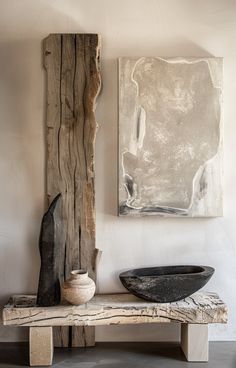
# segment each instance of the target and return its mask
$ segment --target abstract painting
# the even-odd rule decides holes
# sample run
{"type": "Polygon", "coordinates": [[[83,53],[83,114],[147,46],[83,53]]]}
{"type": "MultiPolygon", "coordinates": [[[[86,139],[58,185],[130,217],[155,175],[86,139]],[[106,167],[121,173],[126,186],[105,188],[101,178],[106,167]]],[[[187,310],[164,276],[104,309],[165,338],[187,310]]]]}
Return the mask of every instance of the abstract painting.
{"type": "Polygon", "coordinates": [[[209,217],[222,216],[222,83],[223,58],[208,57],[204,58],[187,58],[183,57],[173,58],[149,57],[139,58],[119,58],[119,193],[118,197],[119,215],[150,215],[200,217],[209,217]]]}

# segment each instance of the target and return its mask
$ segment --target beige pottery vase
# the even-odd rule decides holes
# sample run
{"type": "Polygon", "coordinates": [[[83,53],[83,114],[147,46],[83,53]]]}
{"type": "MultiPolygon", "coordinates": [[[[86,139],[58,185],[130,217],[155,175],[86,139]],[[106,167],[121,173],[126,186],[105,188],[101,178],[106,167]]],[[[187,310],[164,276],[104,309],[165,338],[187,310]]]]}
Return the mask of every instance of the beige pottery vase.
{"type": "Polygon", "coordinates": [[[62,298],[74,305],[79,305],[84,304],[87,302],[94,296],[96,287],[94,281],[90,278],[88,276],[88,272],[85,270],[79,269],[81,270],[75,270],[71,271],[71,275],[69,279],[62,284],[61,290],[62,298]]]}

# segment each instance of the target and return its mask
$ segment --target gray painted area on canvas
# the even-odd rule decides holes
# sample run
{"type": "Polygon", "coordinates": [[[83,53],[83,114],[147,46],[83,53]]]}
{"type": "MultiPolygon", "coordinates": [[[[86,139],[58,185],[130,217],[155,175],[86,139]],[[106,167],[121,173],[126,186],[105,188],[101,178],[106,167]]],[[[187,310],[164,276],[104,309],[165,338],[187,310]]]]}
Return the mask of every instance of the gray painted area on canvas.
{"type": "Polygon", "coordinates": [[[175,58],[144,57],[140,58],[119,58],[119,215],[141,215],[198,216],[222,216],[222,189],[221,184],[222,160],[221,113],[222,85],[222,58],[175,58]]]}

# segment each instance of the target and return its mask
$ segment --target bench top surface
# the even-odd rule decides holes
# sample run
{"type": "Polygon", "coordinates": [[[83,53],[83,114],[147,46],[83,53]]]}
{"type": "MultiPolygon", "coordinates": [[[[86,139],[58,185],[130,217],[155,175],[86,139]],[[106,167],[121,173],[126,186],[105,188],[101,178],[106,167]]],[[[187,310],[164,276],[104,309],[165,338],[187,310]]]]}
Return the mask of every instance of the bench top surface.
{"type": "Polygon", "coordinates": [[[168,322],[195,323],[205,324],[210,323],[227,323],[227,308],[225,304],[216,293],[202,292],[198,292],[183,300],[171,303],[154,303],[143,300],[136,297],[131,294],[103,294],[97,295],[90,301],[84,305],[76,306],[67,304],[51,307],[40,307],[36,306],[36,295],[16,295],[10,298],[8,304],[4,307],[3,314],[3,324],[15,326],[61,326],[65,325],[88,326],[119,324],[126,324],[168,322]]]}

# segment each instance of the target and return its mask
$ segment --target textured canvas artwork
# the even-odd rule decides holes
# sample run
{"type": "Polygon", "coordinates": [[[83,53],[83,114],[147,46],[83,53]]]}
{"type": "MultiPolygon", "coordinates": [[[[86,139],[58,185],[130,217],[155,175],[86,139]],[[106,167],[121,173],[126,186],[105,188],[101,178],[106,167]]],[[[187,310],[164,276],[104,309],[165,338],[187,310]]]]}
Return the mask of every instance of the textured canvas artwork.
{"type": "Polygon", "coordinates": [[[119,58],[119,215],[153,215],[201,217],[208,216],[222,216],[222,188],[221,184],[222,168],[222,138],[221,134],[222,114],[221,110],[222,88],[222,58],[176,58],[143,57],[139,58],[119,58]]]}

